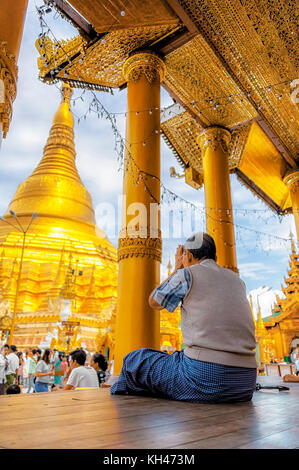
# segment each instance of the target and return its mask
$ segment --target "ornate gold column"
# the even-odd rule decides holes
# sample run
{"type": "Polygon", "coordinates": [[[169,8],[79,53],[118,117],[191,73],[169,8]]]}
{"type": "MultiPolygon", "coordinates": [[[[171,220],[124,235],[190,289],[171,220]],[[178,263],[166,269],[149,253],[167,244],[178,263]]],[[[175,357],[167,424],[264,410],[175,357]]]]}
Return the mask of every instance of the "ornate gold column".
{"type": "Polygon", "coordinates": [[[128,83],[125,166],[124,179],[124,189],[122,229],[120,233],[118,254],[119,260],[118,295],[118,305],[116,327],[116,336],[114,374],[119,374],[124,356],[133,350],[144,347],[160,349],[160,323],[159,312],[153,310],[149,307],[148,300],[149,294],[159,283],[159,276],[161,257],[161,245],[160,218],[157,208],[160,201],[160,83],[163,79],[166,68],[164,62],[156,55],[150,52],[141,52],[133,55],[124,62],[123,73],[128,83]]]}
{"type": "Polygon", "coordinates": [[[292,204],[292,208],[295,220],[296,229],[297,233],[297,240],[299,244],[299,169],[297,169],[290,172],[284,177],[283,182],[289,187],[292,204]]]}
{"type": "Polygon", "coordinates": [[[230,141],[230,132],[224,128],[218,127],[209,127],[198,136],[197,141],[201,148],[202,152],[205,194],[206,216],[206,230],[215,240],[217,252],[217,261],[221,266],[231,269],[238,274],[236,255],[231,196],[229,175],[228,152],[228,145],[230,141]]]}
{"type": "Polygon", "coordinates": [[[10,122],[12,117],[12,107],[16,96],[17,86],[17,62],[22,38],[24,21],[28,2],[28,0],[1,0],[0,17],[0,145],[3,136],[5,138],[8,131],[10,122]]]}

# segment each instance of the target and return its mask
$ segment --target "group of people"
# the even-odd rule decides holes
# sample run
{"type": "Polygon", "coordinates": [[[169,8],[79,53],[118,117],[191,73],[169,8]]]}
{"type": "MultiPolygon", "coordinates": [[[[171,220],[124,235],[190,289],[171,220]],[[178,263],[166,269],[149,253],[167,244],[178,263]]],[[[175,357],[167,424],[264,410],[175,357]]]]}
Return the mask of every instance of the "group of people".
{"type": "Polygon", "coordinates": [[[68,390],[72,390],[76,388],[95,387],[102,386],[109,376],[107,361],[103,355],[99,353],[94,353],[88,361],[87,354],[83,349],[77,349],[71,352],[68,356],[56,350],[47,349],[42,352],[39,348],[29,350],[25,353],[18,351],[16,346],[5,344],[0,351],[0,395],[8,394],[29,393],[39,393],[53,391],[68,390]]]}
{"type": "MultiPolygon", "coordinates": [[[[185,348],[170,355],[166,352],[147,348],[141,348],[131,352],[124,357],[123,364],[120,375],[112,380],[110,391],[112,395],[121,394],[148,395],[163,398],[201,403],[244,402],[250,401],[256,388],[257,367],[256,354],[255,327],[251,310],[246,294],[246,285],[232,269],[225,268],[217,264],[216,245],[212,237],[206,233],[198,232],[187,239],[184,245],[180,245],[176,251],[174,272],[149,295],[149,304],[155,316],[155,311],[165,309],[172,313],[180,304],[182,320],[181,325],[185,348]]],[[[31,351],[28,378],[35,376],[35,392],[70,390],[81,388],[105,386],[107,363],[102,355],[94,354],[89,362],[83,349],[78,349],[71,352],[68,358],[61,360],[58,353],[47,348],[39,360],[31,351]],[[68,365],[63,371],[62,362],[67,361],[68,365]],[[55,383],[50,382],[55,376],[55,383]]],[[[17,385],[17,371],[20,365],[15,346],[10,346],[6,353],[5,379],[6,393],[13,384],[17,385]]]]}

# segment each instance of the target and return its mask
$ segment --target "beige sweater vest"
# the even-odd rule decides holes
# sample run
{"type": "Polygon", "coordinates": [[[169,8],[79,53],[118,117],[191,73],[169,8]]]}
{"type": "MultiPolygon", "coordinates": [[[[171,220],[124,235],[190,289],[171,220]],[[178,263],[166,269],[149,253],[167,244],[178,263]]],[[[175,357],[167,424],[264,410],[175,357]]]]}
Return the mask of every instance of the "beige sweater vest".
{"type": "Polygon", "coordinates": [[[236,273],[220,266],[210,259],[188,268],[191,274],[191,286],[183,301],[181,308],[182,321],[181,325],[186,356],[197,360],[239,367],[256,368],[257,364],[255,357],[255,327],[249,303],[246,296],[246,288],[244,283],[236,273]]]}

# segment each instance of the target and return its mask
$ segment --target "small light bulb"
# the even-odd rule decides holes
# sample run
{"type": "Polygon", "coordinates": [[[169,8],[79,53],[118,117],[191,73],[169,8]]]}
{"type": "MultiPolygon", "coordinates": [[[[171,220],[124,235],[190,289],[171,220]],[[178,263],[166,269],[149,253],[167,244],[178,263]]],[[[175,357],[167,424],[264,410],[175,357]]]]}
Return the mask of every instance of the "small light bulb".
{"type": "Polygon", "coordinates": [[[122,11],[120,12],[121,16],[125,16],[125,11],[122,11]]]}
{"type": "Polygon", "coordinates": [[[105,44],[106,40],[105,42],[105,38],[102,38],[101,41],[102,44],[105,44]]]}

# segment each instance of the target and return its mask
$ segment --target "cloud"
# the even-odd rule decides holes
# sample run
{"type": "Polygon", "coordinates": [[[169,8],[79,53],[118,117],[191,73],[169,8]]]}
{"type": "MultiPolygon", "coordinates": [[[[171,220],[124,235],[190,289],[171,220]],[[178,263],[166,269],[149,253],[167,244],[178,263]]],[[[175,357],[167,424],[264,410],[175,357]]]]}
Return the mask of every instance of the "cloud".
{"type": "Polygon", "coordinates": [[[264,286],[253,290],[248,293],[248,299],[252,298],[253,312],[256,319],[257,317],[259,306],[261,313],[262,317],[266,317],[272,315],[272,310],[276,302],[276,297],[285,298],[283,292],[277,289],[272,289],[268,287],[264,286]]]}

